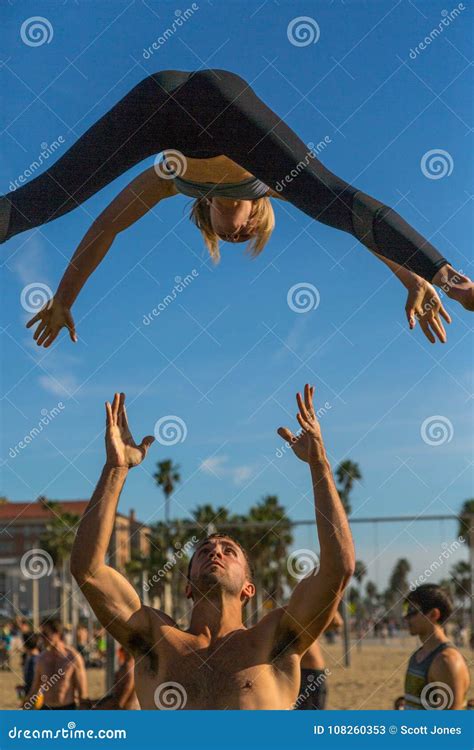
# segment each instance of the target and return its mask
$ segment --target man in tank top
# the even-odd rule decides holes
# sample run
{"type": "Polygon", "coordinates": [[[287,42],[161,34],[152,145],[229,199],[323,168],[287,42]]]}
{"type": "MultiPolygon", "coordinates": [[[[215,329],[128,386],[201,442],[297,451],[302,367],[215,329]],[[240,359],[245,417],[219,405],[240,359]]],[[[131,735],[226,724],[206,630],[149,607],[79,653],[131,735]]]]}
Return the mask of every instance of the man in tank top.
{"type": "Polygon", "coordinates": [[[450,642],[445,632],[444,625],[454,609],[447,591],[434,584],[423,584],[409,593],[406,599],[408,607],[405,614],[410,634],[419,636],[422,646],[410,656],[405,681],[405,710],[454,709],[464,709],[466,705],[466,696],[470,681],[467,665],[459,650],[450,642]]]}

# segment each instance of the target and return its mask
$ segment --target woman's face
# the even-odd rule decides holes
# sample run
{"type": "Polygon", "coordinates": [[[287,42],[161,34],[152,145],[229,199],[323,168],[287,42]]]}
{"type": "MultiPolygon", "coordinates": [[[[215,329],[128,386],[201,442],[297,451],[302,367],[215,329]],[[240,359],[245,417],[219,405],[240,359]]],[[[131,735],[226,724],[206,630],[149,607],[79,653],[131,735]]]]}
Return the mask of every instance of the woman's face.
{"type": "Polygon", "coordinates": [[[209,199],[210,217],[213,228],[220,238],[226,241],[233,242],[244,242],[250,239],[255,233],[255,228],[254,219],[250,220],[250,216],[253,208],[253,200],[241,200],[226,198],[219,198],[213,197],[209,199]]]}

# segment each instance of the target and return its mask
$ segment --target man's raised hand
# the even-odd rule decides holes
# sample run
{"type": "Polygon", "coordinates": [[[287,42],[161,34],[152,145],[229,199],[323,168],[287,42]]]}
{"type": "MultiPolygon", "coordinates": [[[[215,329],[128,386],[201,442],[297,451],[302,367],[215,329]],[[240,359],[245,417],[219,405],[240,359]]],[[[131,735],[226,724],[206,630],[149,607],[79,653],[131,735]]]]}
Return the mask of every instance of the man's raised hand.
{"type": "Polygon", "coordinates": [[[319,459],[324,452],[322,436],[318,420],[315,413],[312,399],[315,387],[305,384],[304,401],[299,391],[296,396],[299,411],[296,416],[301,428],[300,434],[294,435],[287,427],[280,427],[277,431],[280,436],[290,444],[296,456],[301,460],[310,463],[312,459],[319,459]]]}
{"type": "Polygon", "coordinates": [[[141,463],[145,457],[150,446],[155,440],[154,436],[146,436],[139,446],[135,443],[130,431],[125,406],[125,393],[115,393],[113,403],[106,402],[106,443],[107,465],[113,468],[123,467],[131,468],[141,463]]]}

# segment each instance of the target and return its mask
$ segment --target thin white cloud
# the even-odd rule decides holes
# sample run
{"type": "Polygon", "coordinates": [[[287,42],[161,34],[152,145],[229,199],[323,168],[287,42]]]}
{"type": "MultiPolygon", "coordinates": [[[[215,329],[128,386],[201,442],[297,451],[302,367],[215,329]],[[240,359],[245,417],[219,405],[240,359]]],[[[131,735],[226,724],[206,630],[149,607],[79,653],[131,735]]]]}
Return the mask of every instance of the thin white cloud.
{"type": "Polygon", "coordinates": [[[52,375],[54,376],[44,375],[40,376],[38,380],[39,383],[44,390],[57,396],[67,397],[74,393],[80,384],[76,377],[70,374],[65,374],[59,375],[52,375]]]}
{"type": "Polygon", "coordinates": [[[226,456],[214,456],[204,460],[199,467],[204,473],[211,474],[219,478],[223,478],[223,464],[227,463],[228,457],[226,456]]]}
{"type": "Polygon", "coordinates": [[[48,281],[47,267],[47,254],[45,251],[44,246],[38,234],[34,234],[26,241],[21,249],[16,255],[10,265],[13,272],[17,275],[18,279],[23,286],[37,282],[50,285],[48,281]]]}
{"type": "Polygon", "coordinates": [[[212,456],[202,462],[199,468],[203,472],[214,476],[219,479],[228,478],[232,480],[237,485],[241,484],[251,478],[257,467],[245,464],[232,467],[228,465],[229,458],[226,454],[220,456],[212,456]]]}

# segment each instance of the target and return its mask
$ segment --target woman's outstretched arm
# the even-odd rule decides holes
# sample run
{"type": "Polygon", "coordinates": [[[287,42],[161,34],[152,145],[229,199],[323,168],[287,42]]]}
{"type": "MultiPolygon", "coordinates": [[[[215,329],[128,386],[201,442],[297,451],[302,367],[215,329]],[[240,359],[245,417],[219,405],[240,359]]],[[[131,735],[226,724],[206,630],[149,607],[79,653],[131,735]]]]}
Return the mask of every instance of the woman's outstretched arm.
{"type": "Polygon", "coordinates": [[[71,312],[71,308],[87,280],[105,257],[118,233],[122,232],[141,218],[160,201],[175,194],[176,189],[172,180],[166,180],[157,175],[154,167],[150,167],[131,181],[96,219],[78,246],[63,276],[53,299],[26,324],[28,328],[38,323],[34,336],[39,346],[49,347],[56,338],[62,327],[67,327],[72,341],[77,342],[77,336],[71,312]]]}

